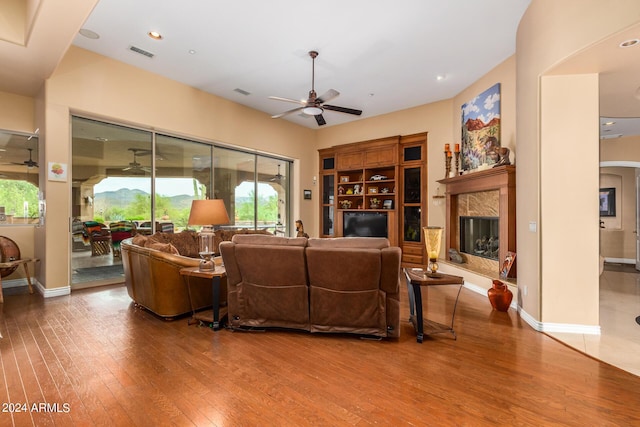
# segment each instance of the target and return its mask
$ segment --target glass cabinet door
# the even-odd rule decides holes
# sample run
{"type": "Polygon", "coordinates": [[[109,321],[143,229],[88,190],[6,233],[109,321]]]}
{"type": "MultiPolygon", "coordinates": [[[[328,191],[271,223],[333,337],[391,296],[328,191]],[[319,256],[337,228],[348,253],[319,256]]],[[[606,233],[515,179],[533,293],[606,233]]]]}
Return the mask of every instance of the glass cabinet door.
{"type": "Polygon", "coordinates": [[[334,236],[334,174],[330,175],[324,175],[322,178],[323,182],[322,189],[323,187],[322,201],[323,205],[322,210],[321,227],[323,236],[334,236]]]}
{"type": "Polygon", "coordinates": [[[403,214],[404,216],[404,221],[403,240],[406,242],[421,242],[421,231],[422,227],[421,220],[421,208],[418,206],[405,206],[403,214]]]}
{"type": "Polygon", "coordinates": [[[421,203],[421,184],[420,180],[421,176],[421,167],[417,167],[413,168],[404,168],[404,204],[417,203],[421,203]]]}

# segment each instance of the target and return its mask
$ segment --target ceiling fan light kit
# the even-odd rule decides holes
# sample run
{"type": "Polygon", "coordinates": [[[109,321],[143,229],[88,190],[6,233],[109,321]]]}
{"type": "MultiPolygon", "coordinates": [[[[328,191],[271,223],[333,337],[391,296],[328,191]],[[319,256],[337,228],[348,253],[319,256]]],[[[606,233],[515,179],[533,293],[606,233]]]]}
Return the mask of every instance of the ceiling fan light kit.
{"type": "Polygon", "coordinates": [[[326,110],[355,115],[361,115],[363,111],[355,109],[324,104],[328,101],[337,97],[340,93],[333,89],[328,90],[326,93],[319,97],[315,91],[315,59],[318,55],[318,51],[310,51],[309,54],[312,59],[312,87],[309,93],[308,99],[304,100],[297,100],[273,96],[268,97],[271,99],[299,104],[303,106],[272,116],[272,118],[280,118],[293,113],[300,112],[306,115],[314,116],[318,125],[321,126],[327,124],[322,113],[326,110]]]}
{"type": "Polygon", "coordinates": [[[307,115],[315,116],[316,115],[322,114],[324,110],[318,107],[312,106],[308,107],[303,108],[302,112],[307,115]]]}

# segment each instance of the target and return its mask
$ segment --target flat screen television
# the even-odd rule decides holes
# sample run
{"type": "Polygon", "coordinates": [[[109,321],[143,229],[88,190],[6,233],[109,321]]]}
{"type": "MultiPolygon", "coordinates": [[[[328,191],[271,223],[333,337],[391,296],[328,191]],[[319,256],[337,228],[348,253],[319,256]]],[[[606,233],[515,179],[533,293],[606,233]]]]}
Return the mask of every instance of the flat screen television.
{"type": "Polygon", "coordinates": [[[353,212],[349,211],[343,213],[343,237],[388,237],[387,213],[369,212],[353,212]]]}

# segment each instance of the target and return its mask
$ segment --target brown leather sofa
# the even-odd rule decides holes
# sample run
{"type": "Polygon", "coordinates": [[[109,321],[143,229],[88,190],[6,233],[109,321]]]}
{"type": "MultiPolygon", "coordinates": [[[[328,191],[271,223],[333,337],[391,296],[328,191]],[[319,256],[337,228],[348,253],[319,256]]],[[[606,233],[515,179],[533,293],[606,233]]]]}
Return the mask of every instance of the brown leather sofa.
{"type": "Polygon", "coordinates": [[[332,239],[298,238],[252,235],[235,235],[230,242],[221,242],[220,248],[227,274],[229,321],[231,327],[240,329],[273,327],[299,329],[314,332],[337,333],[350,333],[383,337],[400,337],[399,285],[401,250],[397,247],[390,247],[388,240],[383,238],[336,238],[332,239]]]}
{"type": "MultiPolygon", "coordinates": [[[[180,244],[175,245],[170,243],[170,239],[164,235],[159,236],[157,232],[154,236],[147,237],[139,235],[121,242],[121,252],[127,290],[130,297],[136,304],[145,308],[163,318],[173,318],[191,312],[191,307],[188,290],[184,279],[180,274],[180,269],[184,267],[198,267],[200,260],[197,256],[197,241],[195,236],[181,235],[184,233],[167,233],[182,239],[183,252],[187,251],[185,243],[192,239],[195,245],[195,258],[191,252],[186,256],[180,255],[177,249],[180,244]]],[[[195,310],[211,307],[212,303],[212,285],[210,280],[196,277],[189,277],[189,285],[195,310]]],[[[221,305],[226,304],[226,280],[221,282],[221,305]]]]}
{"type": "MultiPolygon", "coordinates": [[[[193,231],[184,231],[179,233],[156,232],[152,237],[137,233],[133,238],[123,240],[121,244],[122,259],[128,293],[135,303],[164,318],[172,318],[191,312],[188,290],[185,281],[179,272],[182,267],[197,267],[200,262],[197,233],[193,231]]],[[[188,281],[192,296],[195,310],[210,307],[212,303],[212,289],[211,280],[189,276],[188,281]]],[[[271,234],[261,230],[240,229],[236,230],[215,230],[215,252],[221,241],[229,240],[236,234],[271,234]]],[[[221,280],[220,302],[221,306],[226,305],[227,290],[225,277],[221,280]]]]}

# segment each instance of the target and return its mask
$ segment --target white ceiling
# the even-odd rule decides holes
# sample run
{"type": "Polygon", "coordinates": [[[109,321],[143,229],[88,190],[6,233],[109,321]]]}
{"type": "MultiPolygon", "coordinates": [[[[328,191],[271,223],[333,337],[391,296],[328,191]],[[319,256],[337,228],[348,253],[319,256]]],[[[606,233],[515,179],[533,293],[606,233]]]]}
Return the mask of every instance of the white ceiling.
{"type": "MultiPolygon", "coordinates": [[[[294,104],[268,99],[269,95],[304,100],[311,88],[311,61],[307,51],[317,49],[315,88],[319,95],[333,88],[342,93],[329,104],[364,110],[360,117],[329,111],[325,112],[326,127],[450,98],[456,95],[515,52],[515,37],[518,24],[531,0],[404,0],[392,3],[387,0],[327,0],[320,5],[297,0],[187,1],[161,0],[67,0],[64,9],[54,0],[40,0],[28,3],[38,7],[27,16],[25,44],[0,39],[0,91],[29,96],[35,96],[71,44],[87,49],[273,115],[292,109],[294,104]],[[96,32],[101,38],[94,40],[77,34],[81,27],[96,32]],[[131,52],[131,45],[153,53],[153,59],[131,52]],[[159,31],[165,37],[157,42],[146,35],[149,30],[159,31]],[[237,93],[235,88],[250,92],[247,96],[237,93]]],[[[616,125],[606,128],[609,135],[640,134],[638,120],[626,119],[640,116],[640,101],[632,96],[640,85],[640,48],[612,49],[611,44],[619,42],[614,35],[609,41],[585,50],[574,60],[566,61],[564,72],[589,70],[601,73],[601,109],[603,121],[615,121],[616,125]]],[[[314,118],[295,114],[285,119],[312,128],[318,128],[314,118]]],[[[632,28],[616,37],[640,36],[639,28],[632,28]]]]}
{"type": "MultiPolygon", "coordinates": [[[[325,110],[324,116],[328,126],[400,110],[453,97],[514,53],[517,25],[531,0],[403,0],[399,2],[384,0],[327,0],[320,4],[297,0],[192,1],[178,2],[174,0],[104,0],[99,2],[82,27],[100,35],[98,40],[79,35],[73,40],[75,45],[161,75],[202,90],[273,115],[295,108],[295,104],[268,99],[273,96],[305,100],[311,87],[312,61],[307,52],[315,49],[320,53],[315,62],[315,90],[320,95],[332,88],[341,94],[328,104],[363,110],[361,117],[325,110]],[[155,54],[151,58],[132,52],[130,45],[155,54]],[[146,34],[152,30],[162,33],[163,40],[154,40],[146,34]],[[235,91],[239,88],[251,94],[245,96],[235,91]],[[446,77],[437,81],[438,74],[446,77]]],[[[313,128],[318,126],[313,117],[294,114],[285,119],[313,128]]]]}

